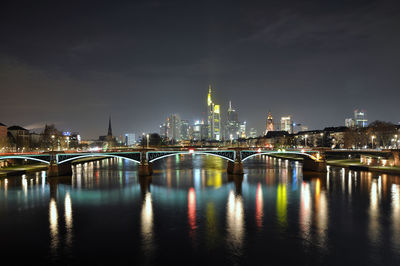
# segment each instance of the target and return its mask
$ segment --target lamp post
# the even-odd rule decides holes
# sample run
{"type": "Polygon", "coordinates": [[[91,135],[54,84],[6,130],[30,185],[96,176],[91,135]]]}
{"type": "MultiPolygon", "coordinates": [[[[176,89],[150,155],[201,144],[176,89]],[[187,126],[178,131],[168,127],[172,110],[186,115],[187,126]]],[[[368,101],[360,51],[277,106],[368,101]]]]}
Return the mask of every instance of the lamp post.
{"type": "Polygon", "coordinates": [[[374,149],[374,139],[377,138],[373,135],[372,137],[371,135],[371,148],[374,149]]]}
{"type": "Polygon", "coordinates": [[[146,135],[147,139],[147,150],[149,147],[149,134],[146,135]]]}
{"type": "Polygon", "coordinates": [[[54,145],[55,135],[51,135],[51,141],[52,147],[52,151],[54,151],[54,145]]]}
{"type": "Polygon", "coordinates": [[[305,145],[303,146],[307,147],[307,139],[308,135],[306,133],[305,138],[305,145]]]}

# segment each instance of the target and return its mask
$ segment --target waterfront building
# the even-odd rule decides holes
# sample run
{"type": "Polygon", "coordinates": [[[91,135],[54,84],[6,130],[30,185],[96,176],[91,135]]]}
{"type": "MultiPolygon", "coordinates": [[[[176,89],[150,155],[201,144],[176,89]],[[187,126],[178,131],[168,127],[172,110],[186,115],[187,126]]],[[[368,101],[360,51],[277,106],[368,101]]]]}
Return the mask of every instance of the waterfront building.
{"type": "Polygon", "coordinates": [[[216,104],[212,101],[212,92],[211,85],[209,85],[209,90],[207,98],[207,115],[208,135],[208,139],[213,140],[221,140],[221,131],[220,110],[220,105],[216,104]]]}
{"type": "Polygon", "coordinates": [[[7,145],[7,126],[1,123],[0,124],[0,150],[6,147],[7,145]]]}
{"type": "Polygon", "coordinates": [[[267,117],[266,124],[266,129],[265,134],[269,133],[267,132],[270,131],[274,131],[273,116],[272,118],[271,112],[269,112],[267,117]]]}
{"type": "Polygon", "coordinates": [[[367,118],[367,114],[365,110],[360,110],[356,109],[354,110],[354,114],[355,126],[358,127],[367,127],[367,122],[368,122],[367,118]]]}
{"type": "Polygon", "coordinates": [[[227,120],[225,126],[225,138],[226,140],[230,140],[237,139],[239,135],[239,131],[240,125],[238,119],[238,115],[236,111],[232,107],[231,100],[229,103],[229,106],[227,114],[227,120]]]}
{"type": "Polygon", "coordinates": [[[291,116],[287,116],[285,117],[281,117],[281,131],[287,131],[289,133],[293,133],[293,126],[291,116]]]}

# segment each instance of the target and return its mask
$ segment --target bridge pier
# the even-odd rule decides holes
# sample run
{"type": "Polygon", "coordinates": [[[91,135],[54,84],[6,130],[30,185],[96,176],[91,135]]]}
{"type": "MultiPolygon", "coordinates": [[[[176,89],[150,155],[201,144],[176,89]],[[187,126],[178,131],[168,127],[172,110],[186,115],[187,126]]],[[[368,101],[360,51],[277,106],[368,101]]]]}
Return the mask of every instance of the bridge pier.
{"type": "Polygon", "coordinates": [[[243,165],[241,161],[236,161],[234,162],[228,161],[227,172],[229,173],[227,174],[240,175],[244,173],[243,169],[243,165]]]}
{"type": "Polygon", "coordinates": [[[400,166],[400,158],[399,154],[400,152],[398,151],[392,151],[394,166],[400,166]]]}
{"type": "Polygon", "coordinates": [[[72,175],[72,167],[71,163],[67,162],[60,164],[52,163],[50,164],[47,172],[47,176],[50,177],[67,176],[72,175]]]}
{"type": "Polygon", "coordinates": [[[327,167],[326,161],[315,161],[311,159],[304,159],[303,164],[303,170],[317,172],[327,172],[327,167]]]}
{"type": "Polygon", "coordinates": [[[147,162],[143,162],[139,164],[139,176],[151,176],[153,172],[152,165],[152,164],[147,162]]]}

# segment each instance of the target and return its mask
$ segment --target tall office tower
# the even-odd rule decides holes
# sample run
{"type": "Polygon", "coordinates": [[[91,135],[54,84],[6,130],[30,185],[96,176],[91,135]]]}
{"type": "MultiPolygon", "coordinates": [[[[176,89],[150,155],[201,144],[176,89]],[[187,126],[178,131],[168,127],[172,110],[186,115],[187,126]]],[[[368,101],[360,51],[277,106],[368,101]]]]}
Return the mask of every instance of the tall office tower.
{"type": "Polygon", "coordinates": [[[345,121],[345,126],[351,128],[355,127],[355,120],[352,118],[346,118],[345,121]]]}
{"type": "Polygon", "coordinates": [[[256,138],[257,137],[257,133],[256,129],[252,128],[251,128],[249,132],[249,137],[252,138],[256,138]]]}
{"type": "Polygon", "coordinates": [[[239,129],[239,137],[242,138],[246,138],[246,121],[244,121],[244,122],[240,124],[239,129]]]}
{"type": "Polygon", "coordinates": [[[160,127],[160,136],[166,138],[167,136],[167,124],[165,123],[161,123],[159,127],[160,127]]]}
{"type": "Polygon", "coordinates": [[[232,108],[231,100],[229,103],[229,106],[227,114],[227,120],[225,126],[225,138],[226,140],[230,140],[237,139],[239,136],[239,131],[240,125],[238,120],[238,116],[237,112],[232,108]]]}
{"type": "Polygon", "coordinates": [[[365,110],[360,110],[356,109],[355,111],[354,109],[354,114],[355,126],[358,127],[366,127],[367,125],[368,120],[367,119],[367,114],[365,110]]]}
{"type": "Polygon", "coordinates": [[[293,127],[292,123],[291,116],[287,116],[285,117],[281,117],[281,131],[287,131],[289,133],[293,133],[293,127]]]}
{"type": "Polygon", "coordinates": [[[171,116],[167,118],[166,123],[167,132],[167,136],[170,140],[174,140],[177,141],[181,140],[181,121],[180,116],[176,114],[172,114],[171,116]]]}
{"type": "Polygon", "coordinates": [[[208,139],[213,140],[220,140],[221,138],[221,133],[220,112],[220,105],[215,104],[212,100],[212,94],[211,85],[209,85],[209,90],[207,100],[207,115],[208,135],[208,139]]]}
{"type": "Polygon", "coordinates": [[[270,112],[269,112],[267,117],[266,124],[266,130],[265,134],[269,133],[267,132],[270,131],[274,131],[273,117],[272,116],[270,112]]]}
{"type": "Polygon", "coordinates": [[[135,133],[126,133],[125,136],[125,145],[128,146],[133,146],[136,142],[135,137],[135,133]]]}
{"type": "Polygon", "coordinates": [[[180,131],[182,141],[183,140],[188,140],[190,139],[189,134],[189,124],[188,120],[181,120],[180,131]]]}

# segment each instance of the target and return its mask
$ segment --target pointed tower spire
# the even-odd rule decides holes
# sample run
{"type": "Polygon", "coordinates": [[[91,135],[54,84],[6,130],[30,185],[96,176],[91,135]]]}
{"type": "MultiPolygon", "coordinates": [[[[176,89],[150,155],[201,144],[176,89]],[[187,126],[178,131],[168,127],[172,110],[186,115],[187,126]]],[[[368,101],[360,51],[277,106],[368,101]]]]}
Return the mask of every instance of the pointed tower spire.
{"type": "Polygon", "coordinates": [[[108,132],[107,136],[112,136],[112,132],[111,121],[111,116],[109,116],[109,121],[108,132]]]}
{"type": "Polygon", "coordinates": [[[228,112],[232,111],[232,108],[231,101],[229,101],[229,105],[228,112]]]}

